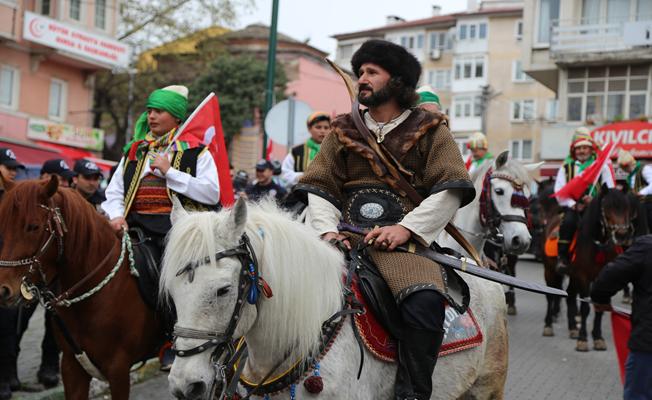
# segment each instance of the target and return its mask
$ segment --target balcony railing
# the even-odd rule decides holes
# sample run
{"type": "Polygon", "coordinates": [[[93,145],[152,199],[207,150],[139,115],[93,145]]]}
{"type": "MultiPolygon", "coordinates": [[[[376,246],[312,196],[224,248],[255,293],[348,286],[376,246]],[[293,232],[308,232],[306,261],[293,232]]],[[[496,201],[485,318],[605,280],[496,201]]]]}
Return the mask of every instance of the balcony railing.
{"type": "MultiPolygon", "coordinates": [[[[552,25],[551,34],[550,50],[553,57],[574,53],[606,52],[621,51],[633,49],[633,45],[627,44],[624,37],[625,25],[632,22],[623,21],[619,22],[603,22],[568,20],[555,20],[552,25]]],[[[647,20],[652,20],[652,18],[644,18],[647,20]]]]}

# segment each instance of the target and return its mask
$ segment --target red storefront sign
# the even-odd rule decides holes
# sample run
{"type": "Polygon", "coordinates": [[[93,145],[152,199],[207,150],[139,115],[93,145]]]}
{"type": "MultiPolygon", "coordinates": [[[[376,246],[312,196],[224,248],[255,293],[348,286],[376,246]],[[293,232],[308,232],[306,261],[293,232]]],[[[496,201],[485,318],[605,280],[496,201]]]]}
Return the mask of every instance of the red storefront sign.
{"type": "MultiPolygon", "coordinates": [[[[615,142],[617,148],[621,148],[630,152],[636,158],[652,158],[652,123],[640,121],[628,121],[609,124],[595,129],[591,133],[592,138],[602,144],[609,142],[615,142]]],[[[614,151],[614,155],[618,154],[614,151]]]]}

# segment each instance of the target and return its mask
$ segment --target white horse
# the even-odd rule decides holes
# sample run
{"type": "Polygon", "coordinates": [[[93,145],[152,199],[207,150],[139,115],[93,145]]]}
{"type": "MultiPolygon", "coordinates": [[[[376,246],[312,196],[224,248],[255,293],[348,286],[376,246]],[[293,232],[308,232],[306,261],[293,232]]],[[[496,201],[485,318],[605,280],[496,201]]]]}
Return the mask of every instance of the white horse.
{"type": "MultiPolygon", "coordinates": [[[[476,249],[481,253],[491,227],[482,225],[480,218],[480,198],[485,176],[491,167],[492,171],[491,186],[491,201],[495,210],[502,216],[517,216],[523,219],[519,221],[511,218],[499,220],[498,230],[503,236],[503,249],[512,254],[522,254],[529,248],[531,237],[525,219],[525,209],[512,205],[512,196],[520,184],[524,196],[530,197],[529,184],[531,180],[528,171],[538,168],[540,164],[524,165],[515,160],[508,159],[508,151],[504,151],[497,157],[493,163],[486,163],[472,174],[471,178],[476,191],[476,197],[472,202],[457,211],[452,221],[453,223],[476,249]]],[[[468,255],[456,241],[443,230],[436,242],[442,246],[451,248],[463,254],[468,255]]]]}
{"type": "MultiPolygon", "coordinates": [[[[174,301],[178,317],[177,326],[223,335],[237,306],[242,265],[236,257],[225,257],[216,261],[212,255],[238,246],[244,232],[248,237],[259,264],[259,272],[273,290],[273,296],[268,298],[261,296],[256,306],[245,303],[232,337],[243,336],[248,346],[249,356],[242,372],[242,378],[254,383],[286,371],[307,355],[314,354],[318,346],[323,322],[342,308],[342,277],[344,262],[343,255],[318,237],[316,233],[270,203],[252,204],[239,200],[231,211],[187,213],[177,202],[172,213],[173,228],[170,232],[161,275],[161,295],[174,301]],[[211,261],[191,269],[194,273],[193,280],[184,271],[189,263],[211,257],[211,261]]],[[[484,340],[480,346],[439,358],[433,377],[433,399],[456,399],[460,398],[501,399],[507,372],[507,334],[504,297],[500,286],[472,277],[466,277],[472,295],[470,305],[484,335],[484,340]]],[[[365,349],[364,366],[360,379],[355,379],[361,358],[350,322],[345,322],[330,349],[320,360],[320,373],[325,386],[318,397],[324,399],[392,399],[396,365],[378,360],[365,349]]],[[[171,393],[179,399],[206,399],[216,378],[210,350],[190,356],[177,357],[168,378],[171,393]]],[[[206,340],[179,336],[174,344],[177,351],[201,347],[206,340]]],[[[296,399],[314,398],[300,382],[296,387],[296,399]]],[[[288,388],[270,396],[274,399],[291,399],[288,388]]]]}

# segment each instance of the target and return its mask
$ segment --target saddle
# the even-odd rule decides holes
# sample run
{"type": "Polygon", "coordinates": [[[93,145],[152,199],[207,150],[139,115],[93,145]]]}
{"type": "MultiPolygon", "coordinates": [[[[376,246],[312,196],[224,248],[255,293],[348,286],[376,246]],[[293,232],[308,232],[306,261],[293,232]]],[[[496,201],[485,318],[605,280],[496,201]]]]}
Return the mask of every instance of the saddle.
{"type": "Polygon", "coordinates": [[[139,274],[137,280],[139,290],[143,299],[148,306],[154,310],[158,310],[158,294],[160,273],[159,268],[160,262],[162,255],[159,249],[144,232],[141,228],[131,227],[128,232],[132,239],[132,243],[135,266],[139,274]]]}
{"type": "MultiPolygon", "coordinates": [[[[389,288],[369,256],[365,252],[354,249],[349,252],[350,259],[349,274],[346,280],[350,281],[351,293],[355,300],[366,312],[354,315],[354,322],[362,343],[376,358],[388,362],[395,362],[397,355],[397,341],[402,338],[405,324],[402,318],[396,301],[389,288]]],[[[439,353],[442,356],[478,346],[482,343],[483,335],[470,308],[463,314],[458,313],[454,308],[446,305],[444,327],[446,332],[439,353]]]]}

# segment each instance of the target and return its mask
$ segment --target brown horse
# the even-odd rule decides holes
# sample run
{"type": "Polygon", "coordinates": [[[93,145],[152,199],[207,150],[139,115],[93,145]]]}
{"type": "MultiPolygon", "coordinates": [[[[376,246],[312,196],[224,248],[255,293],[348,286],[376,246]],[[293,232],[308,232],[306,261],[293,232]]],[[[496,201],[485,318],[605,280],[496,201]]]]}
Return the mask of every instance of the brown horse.
{"type": "MultiPolygon", "coordinates": [[[[612,260],[630,244],[634,236],[644,234],[647,230],[647,226],[639,211],[640,207],[635,197],[616,189],[608,189],[604,185],[598,196],[593,199],[582,217],[577,237],[570,274],[570,280],[568,288],[567,308],[568,325],[572,338],[577,338],[576,351],[588,351],[587,321],[590,311],[589,296],[590,286],[605,265],[612,260]],[[582,300],[579,307],[580,325],[578,330],[576,319],[578,313],[577,296],[582,300]]],[[[592,335],[595,350],[606,350],[606,343],[603,337],[601,328],[602,312],[596,312],[594,317],[592,335]]],[[[561,283],[561,277],[553,270],[557,259],[548,257],[545,261],[546,269],[546,281],[554,286],[561,283]]]]}
{"type": "Polygon", "coordinates": [[[147,307],[141,298],[136,280],[130,273],[129,257],[124,255],[122,264],[117,267],[124,248],[104,217],[99,215],[76,191],[58,187],[57,177],[47,181],[24,181],[9,188],[0,204],[0,235],[2,242],[0,253],[0,303],[7,305],[21,302],[21,283],[24,297],[32,297],[25,289],[31,285],[33,294],[43,303],[49,303],[61,323],[55,324],[57,340],[62,350],[62,375],[66,399],[88,399],[91,376],[74,355],[83,351],[110,385],[111,398],[128,400],[130,387],[129,372],[132,365],[153,355],[161,340],[161,325],[154,311],[147,307]],[[93,291],[116,267],[117,271],[111,280],[97,292],[93,291]],[[89,297],[70,305],[60,301],[90,293],[89,297]]]}

